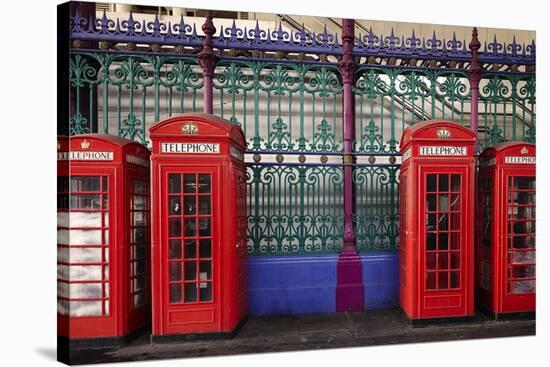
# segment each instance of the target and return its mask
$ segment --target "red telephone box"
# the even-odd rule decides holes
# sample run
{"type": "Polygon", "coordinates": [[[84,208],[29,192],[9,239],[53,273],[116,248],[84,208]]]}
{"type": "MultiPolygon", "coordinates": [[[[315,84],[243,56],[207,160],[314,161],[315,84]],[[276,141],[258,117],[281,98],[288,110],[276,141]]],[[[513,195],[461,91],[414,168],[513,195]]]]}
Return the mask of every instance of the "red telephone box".
{"type": "Polygon", "coordinates": [[[535,272],[536,266],[536,251],[535,236],[536,204],[535,197],[536,187],[536,145],[519,142],[507,142],[485,149],[481,154],[479,160],[478,193],[478,207],[476,272],[478,304],[497,318],[506,316],[512,313],[534,312],[536,304],[535,272]]]}
{"type": "Polygon", "coordinates": [[[129,140],[108,135],[89,134],[58,138],[58,237],[57,241],[58,259],[58,335],[64,340],[69,339],[72,345],[103,344],[120,344],[128,334],[146,325],[150,320],[150,304],[149,263],[150,253],[149,208],[149,151],[145,146],[129,140]]]}
{"type": "Polygon", "coordinates": [[[449,121],[424,121],[406,129],[403,134],[400,146],[403,160],[400,175],[400,306],[412,324],[424,319],[459,317],[471,317],[474,313],[474,182],[475,170],[474,150],[475,134],[469,129],[449,121]]]}
{"type": "Polygon", "coordinates": [[[163,340],[201,334],[232,335],[244,321],[248,312],[247,283],[247,257],[246,170],[243,158],[246,145],[244,136],[240,127],[216,116],[205,114],[186,114],[156,123],[149,129],[153,147],[152,158],[152,254],[153,340],[163,340]]]}

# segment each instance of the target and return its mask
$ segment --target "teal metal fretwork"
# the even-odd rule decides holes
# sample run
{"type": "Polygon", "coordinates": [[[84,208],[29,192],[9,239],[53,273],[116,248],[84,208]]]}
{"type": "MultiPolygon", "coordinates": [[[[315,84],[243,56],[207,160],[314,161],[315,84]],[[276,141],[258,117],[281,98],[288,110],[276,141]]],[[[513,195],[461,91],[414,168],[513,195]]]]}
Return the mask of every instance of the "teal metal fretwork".
{"type": "MultiPolygon", "coordinates": [[[[338,155],[342,153],[342,88],[339,68],[335,63],[221,57],[214,71],[214,113],[240,125],[245,133],[249,150],[260,157],[260,161],[248,163],[248,226],[249,252],[253,255],[275,255],[338,252],[342,244],[343,208],[342,197],[342,166],[320,164],[319,154],[338,155]],[[304,156],[307,165],[287,165],[263,159],[273,150],[304,156]]],[[[174,115],[203,109],[203,74],[195,56],[145,53],[133,54],[98,50],[92,51],[72,49],[69,74],[71,106],[69,125],[71,135],[92,132],[116,134],[148,144],[147,129],[155,122],[174,115]]],[[[455,121],[469,128],[471,101],[467,72],[459,68],[438,69],[419,67],[359,64],[355,72],[356,152],[365,155],[399,155],[399,142],[404,128],[422,119],[442,119],[455,121]]],[[[482,148],[501,141],[522,140],[534,143],[536,139],[536,79],[533,73],[487,72],[480,81],[479,124],[479,140],[482,148]]],[[[353,177],[356,195],[356,214],[354,221],[360,251],[394,251],[398,246],[398,165],[357,166],[353,177]]]]}
{"type": "Polygon", "coordinates": [[[332,132],[332,126],[324,118],[317,127],[318,132],[314,134],[313,138],[313,142],[311,145],[311,149],[321,151],[333,151],[337,149],[335,141],[335,136],[332,132]]]}

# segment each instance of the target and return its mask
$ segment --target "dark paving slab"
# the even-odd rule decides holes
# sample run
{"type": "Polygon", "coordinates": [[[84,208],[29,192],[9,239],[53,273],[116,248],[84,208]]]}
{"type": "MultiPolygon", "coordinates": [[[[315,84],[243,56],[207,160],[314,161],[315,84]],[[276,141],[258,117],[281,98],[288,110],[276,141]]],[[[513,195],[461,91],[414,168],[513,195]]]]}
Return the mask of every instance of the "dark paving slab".
{"type": "Polygon", "coordinates": [[[251,317],[233,339],[223,340],[193,341],[150,344],[147,332],[135,339],[129,345],[116,349],[102,349],[82,351],[74,351],[71,356],[72,364],[86,364],[125,361],[137,361],[157,359],[186,358],[226,355],[319,349],[419,342],[429,342],[498,337],[535,335],[536,327],[536,320],[522,320],[494,321],[481,314],[477,315],[473,320],[467,322],[426,325],[419,327],[411,327],[398,309],[384,309],[364,312],[291,316],[251,317]]]}

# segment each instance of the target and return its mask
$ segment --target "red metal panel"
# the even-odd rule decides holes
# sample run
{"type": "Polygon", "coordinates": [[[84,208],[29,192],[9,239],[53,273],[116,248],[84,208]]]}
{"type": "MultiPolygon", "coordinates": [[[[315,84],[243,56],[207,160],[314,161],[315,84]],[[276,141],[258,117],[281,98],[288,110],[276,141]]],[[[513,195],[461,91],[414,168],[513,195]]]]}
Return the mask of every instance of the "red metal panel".
{"type": "Polygon", "coordinates": [[[523,312],[534,312],[536,304],[535,275],[535,202],[536,146],[522,142],[508,142],[485,149],[480,156],[479,185],[480,197],[478,210],[477,275],[476,287],[480,306],[496,314],[523,312]],[[490,202],[490,206],[487,210],[492,222],[491,236],[483,243],[481,236],[487,224],[487,218],[482,215],[482,204],[490,202]],[[493,192],[486,192],[482,186],[488,182],[493,182],[493,192]],[[487,277],[491,280],[487,286],[487,277]]]}
{"type": "Polygon", "coordinates": [[[400,228],[402,240],[400,254],[400,305],[407,316],[412,320],[418,319],[472,316],[474,311],[474,218],[474,148],[475,134],[470,130],[452,122],[444,121],[424,121],[406,129],[401,140],[401,149],[403,160],[400,177],[401,190],[401,217],[400,228]]]}
{"type": "Polygon", "coordinates": [[[149,131],[153,146],[152,163],[152,256],[153,336],[222,332],[229,332],[234,330],[247,313],[246,254],[246,179],[243,158],[245,143],[243,134],[239,127],[216,116],[201,114],[186,114],[154,124],[149,131]],[[210,244],[211,250],[207,257],[203,257],[202,245],[210,244]],[[209,210],[201,212],[200,205],[206,203],[207,198],[211,198],[209,210]],[[211,230],[203,233],[200,223],[209,223],[211,230]],[[201,184],[201,178],[207,182],[209,176],[211,186],[201,184]],[[195,188],[190,188],[193,177],[197,179],[195,188]],[[188,252],[194,245],[197,252],[188,252]]]}

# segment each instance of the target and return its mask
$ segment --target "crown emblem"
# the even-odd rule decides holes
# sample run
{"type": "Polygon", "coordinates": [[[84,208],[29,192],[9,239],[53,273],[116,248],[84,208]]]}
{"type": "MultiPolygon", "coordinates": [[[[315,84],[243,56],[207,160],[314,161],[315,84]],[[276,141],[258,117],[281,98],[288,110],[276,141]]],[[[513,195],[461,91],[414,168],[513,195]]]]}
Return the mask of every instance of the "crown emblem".
{"type": "Polygon", "coordinates": [[[445,128],[442,128],[438,130],[437,133],[438,138],[443,139],[447,139],[451,137],[451,135],[450,131],[445,128]]]}
{"type": "Polygon", "coordinates": [[[528,154],[529,152],[530,151],[526,148],[528,147],[523,147],[520,152],[522,154],[528,154]]]}
{"type": "Polygon", "coordinates": [[[182,124],[181,130],[183,134],[190,135],[196,135],[198,132],[199,131],[198,126],[192,123],[187,123],[183,125],[182,124]]]}
{"type": "Polygon", "coordinates": [[[80,143],[82,149],[88,149],[90,146],[90,144],[86,139],[82,141],[81,144],[80,143]]]}

